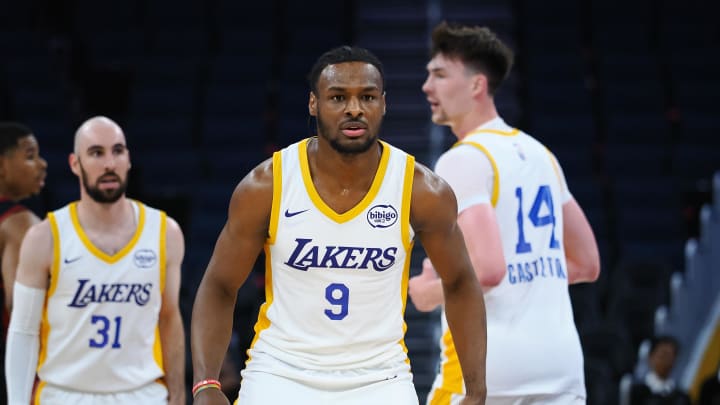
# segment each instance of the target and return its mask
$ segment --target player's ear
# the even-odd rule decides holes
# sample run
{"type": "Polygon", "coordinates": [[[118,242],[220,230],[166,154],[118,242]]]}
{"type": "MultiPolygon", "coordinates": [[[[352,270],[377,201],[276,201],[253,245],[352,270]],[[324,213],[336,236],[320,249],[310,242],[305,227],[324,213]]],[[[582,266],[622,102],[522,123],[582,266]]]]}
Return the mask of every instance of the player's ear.
{"type": "Polygon", "coordinates": [[[383,111],[383,117],[386,113],[387,108],[386,97],[386,92],[384,92],[382,93],[383,111]]]}
{"type": "Polygon", "coordinates": [[[79,166],[79,157],[74,153],[70,153],[68,157],[68,162],[71,169],[71,170],[75,175],[80,176],[81,174],[79,166]]]}
{"type": "Polygon", "coordinates": [[[315,94],[311,91],[309,95],[309,105],[308,103],[309,112],[310,116],[317,116],[317,98],[315,94]]]}
{"type": "Polygon", "coordinates": [[[473,79],[473,83],[472,86],[473,93],[487,93],[488,91],[488,87],[487,78],[488,77],[483,74],[476,74],[473,79]]]}

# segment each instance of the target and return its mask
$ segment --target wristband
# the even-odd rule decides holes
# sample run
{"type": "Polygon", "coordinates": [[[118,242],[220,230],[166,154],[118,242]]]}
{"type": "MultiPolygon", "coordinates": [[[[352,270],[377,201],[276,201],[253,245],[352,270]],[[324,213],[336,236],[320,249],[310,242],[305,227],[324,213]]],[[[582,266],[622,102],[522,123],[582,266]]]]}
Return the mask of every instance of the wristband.
{"type": "Polygon", "coordinates": [[[219,381],[214,379],[205,379],[196,383],[192,388],[192,394],[194,398],[200,391],[211,388],[215,388],[219,390],[221,389],[221,385],[219,381]]]}

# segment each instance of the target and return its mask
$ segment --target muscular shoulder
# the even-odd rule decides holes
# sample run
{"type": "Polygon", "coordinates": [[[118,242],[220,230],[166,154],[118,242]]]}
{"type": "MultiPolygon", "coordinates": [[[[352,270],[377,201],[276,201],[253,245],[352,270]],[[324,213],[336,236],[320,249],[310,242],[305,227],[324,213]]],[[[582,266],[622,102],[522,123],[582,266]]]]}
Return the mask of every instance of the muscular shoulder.
{"type": "Polygon", "coordinates": [[[32,257],[39,259],[42,257],[47,258],[48,263],[52,256],[54,240],[51,225],[49,220],[46,219],[31,226],[26,232],[22,241],[21,256],[23,255],[23,251],[28,251],[32,257]]]}
{"type": "Polygon", "coordinates": [[[54,252],[53,245],[54,243],[50,221],[46,219],[30,227],[23,240],[21,247],[16,280],[21,283],[27,286],[42,289],[47,288],[48,278],[48,273],[51,267],[54,252]]]}
{"type": "Polygon", "coordinates": [[[417,197],[424,198],[422,197],[436,198],[452,192],[446,182],[439,176],[427,167],[420,163],[416,162],[414,171],[413,194],[413,203],[417,197]]]}
{"type": "Polygon", "coordinates": [[[168,235],[178,235],[182,236],[182,230],[180,226],[175,219],[169,216],[167,218],[167,231],[168,235]]]}
{"type": "Polygon", "coordinates": [[[248,173],[238,184],[233,192],[232,199],[234,203],[247,203],[246,198],[272,198],[273,186],[273,160],[270,158],[262,162],[248,173]]]}
{"type": "Polygon", "coordinates": [[[47,241],[52,243],[52,229],[50,221],[47,218],[41,221],[30,226],[25,236],[25,239],[31,241],[36,242],[40,242],[47,241]]]}
{"type": "Polygon", "coordinates": [[[230,203],[228,215],[229,219],[228,224],[231,226],[241,223],[254,227],[263,227],[266,229],[269,223],[273,197],[273,184],[274,180],[273,171],[273,159],[269,158],[257,166],[246,175],[239,183],[233,192],[230,203]]]}
{"type": "Polygon", "coordinates": [[[179,224],[173,218],[168,216],[167,219],[166,234],[167,240],[167,246],[170,254],[179,254],[181,257],[184,253],[184,239],[182,230],[179,224]]]}
{"type": "Polygon", "coordinates": [[[411,204],[411,222],[415,231],[421,231],[426,224],[436,221],[455,220],[457,213],[457,203],[455,195],[450,187],[444,180],[422,164],[416,162],[414,177],[411,204]]]}
{"type": "Polygon", "coordinates": [[[0,224],[0,238],[3,243],[13,238],[21,240],[22,238],[30,227],[40,222],[40,219],[31,211],[27,209],[22,209],[7,216],[0,224]]]}

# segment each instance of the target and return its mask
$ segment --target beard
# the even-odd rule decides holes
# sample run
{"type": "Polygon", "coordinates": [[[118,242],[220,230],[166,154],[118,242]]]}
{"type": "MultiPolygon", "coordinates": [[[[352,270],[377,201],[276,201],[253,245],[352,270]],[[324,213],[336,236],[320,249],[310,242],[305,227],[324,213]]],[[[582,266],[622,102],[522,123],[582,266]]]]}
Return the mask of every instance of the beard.
{"type": "Polygon", "coordinates": [[[362,143],[356,143],[344,144],[340,142],[341,136],[333,137],[329,135],[333,133],[334,129],[329,127],[322,119],[319,110],[316,117],[317,120],[318,134],[327,140],[333,149],[342,154],[349,155],[353,155],[360,154],[369,150],[376,142],[378,138],[378,130],[372,131],[372,128],[368,127],[367,130],[368,135],[362,143]]]}
{"type": "Polygon", "coordinates": [[[90,185],[89,183],[87,174],[80,163],[81,177],[83,187],[87,193],[95,202],[109,204],[118,201],[120,198],[126,191],[128,183],[127,174],[123,181],[116,173],[107,173],[99,177],[95,185],[90,185]],[[104,190],[100,189],[98,185],[103,177],[107,177],[109,174],[120,180],[118,188],[114,189],[108,189],[104,190]]]}

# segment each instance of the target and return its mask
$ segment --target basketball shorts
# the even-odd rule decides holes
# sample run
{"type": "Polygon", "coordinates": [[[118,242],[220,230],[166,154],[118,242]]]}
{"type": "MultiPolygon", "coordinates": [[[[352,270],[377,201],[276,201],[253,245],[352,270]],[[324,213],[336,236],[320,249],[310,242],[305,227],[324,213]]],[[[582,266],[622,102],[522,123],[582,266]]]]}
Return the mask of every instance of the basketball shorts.
{"type": "MultiPolygon", "coordinates": [[[[488,396],[486,399],[486,405],[586,405],[586,399],[573,393],[562,393],[560,394],[526,395],[527,396],[488,396]]],[[[456,394],[441,388],[435,388],[428,394],[427,405],[459,405],[464,396],[461,394],[456,394]]]]}
{"type": "Polygon", "coordinates": [[[486,405],[586,405],[586,400],[585,398],[573,393],[561,393],[559,394],[547,394],[539,395],[517,396],[499,396],[495,397],[487,396],[486,405]]]}
{"type": "Polygon", "coordinates": [[[156,382],[154,382],[137,389],[129,391],[123,391],[111,393],[92,393],[68,390],[64,388],[48,384],[41,384],[36,394],[39,398],[39,405],[96,405],[100,404],[107,405],[123,405],[127,404],[138,405],[167,405],[168,392],[165,386],[156,382]]]}
{"type": "Polygon", "coordinates": [[[407,374],[347,389],[338,389],[334,387],[325,388],[318,384],[309,384],[288,378],[260,371],[247,371],[243,373],[243,378],[236,405],[335,405],[339,404],[348,405],[384,404],[405,405],[418,405],[418,398],[412,380],[412,374],[407,374]]]}

